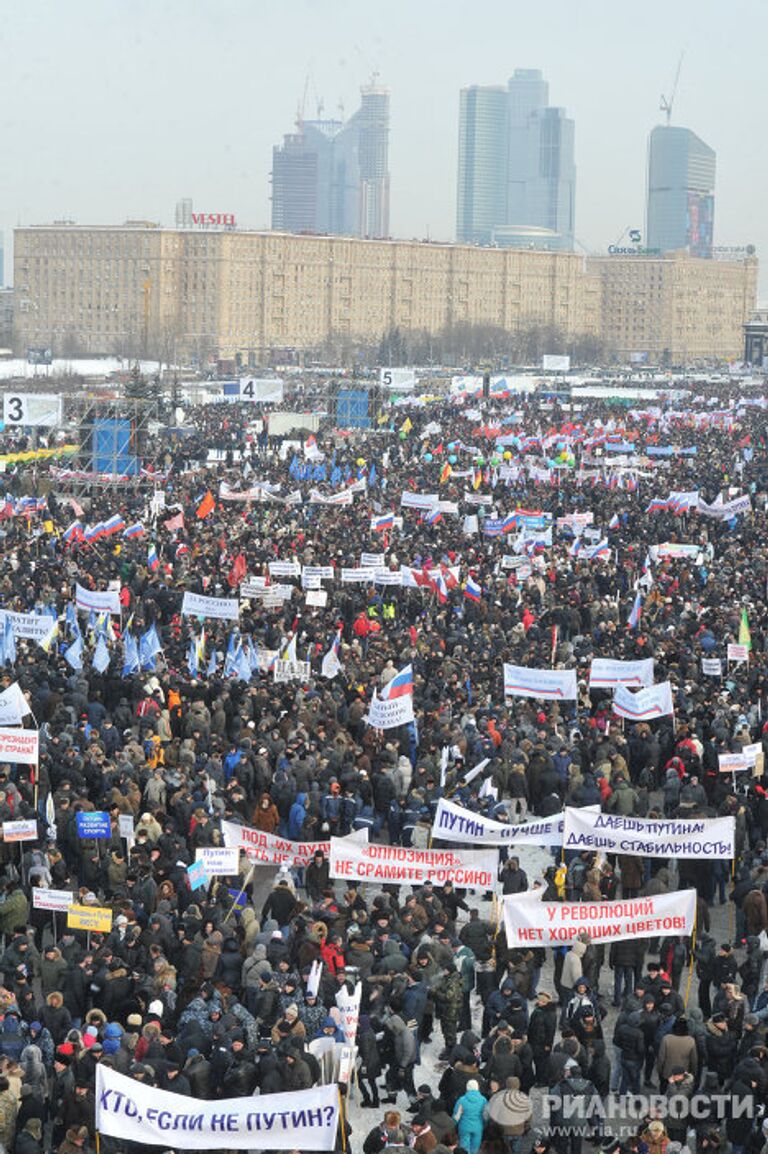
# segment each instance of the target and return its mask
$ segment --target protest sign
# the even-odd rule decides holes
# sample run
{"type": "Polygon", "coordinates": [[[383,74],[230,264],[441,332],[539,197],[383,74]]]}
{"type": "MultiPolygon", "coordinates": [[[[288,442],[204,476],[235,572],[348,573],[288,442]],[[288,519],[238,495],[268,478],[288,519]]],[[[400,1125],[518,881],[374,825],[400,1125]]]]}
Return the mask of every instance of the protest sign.
{"type": "Polygon", "coordinates": [[[517,895],[503,899],[504,925],[509,946],[555,946],[571,941],[586,931],[593,943],[651,937],[690,935],[693,929],[696,905],[696,890],[689,889],[673,893],[620,901],[586,902],[544,902],[527,895],[517,895]]]}
{"type": "Polygon", "coordinates": [[[190,888],[193,892],[200,888],[207,886],[210,880],[205,868],[205,861],[201,859],[192,863],[187,866],[187,872],[190,888]]]}
{"type": "Polygon", "coordinates": [[[741,753],[718,754],[718,766],[719,772],[741,772],[748,771],[754,764],[754,760],[741,753]]]}
{"type": "Polygon", "coordinates": [[[36,819],[29,819],[25,820],[5,821],[2,824],[2,837],[4,843],[29,841],[37,839],[38,835],[37,823],[36,819]]]}
{"type": "Polygon", "coordinates": [[[321,580],[334,580],[334,570],[332,566],[313,566],[305,565],[302,570],[302,577],[313,577],[321,580]]]}
{"type": "Polygon", "coordinates": [[[75,598],[78,609],[88,612],[92,611],[96,613],[105,612],[119,616],[121,612],[119,589],[111,589],[103,592],[87,590],[76,583],[76,593],[75,598]]]}
{"type": "Polygon", "coordinates": [[[720,658],[703,658],[701,663],[702,667],[702,673],[707,676],[722,676],[722,662],[720,658]]]}
{"type": "Polygon", "coordinates": [[[356,1036],[358,1025],[362,992],[362,983],[357,982],[351,994],[346,985],[340,988],[336,995],[336,1005],[340,1012],[341,1020],[340,1025],[344,1035],[345,1042],[350,1045],[354,1044],[356,1036]]]}
{"type": "Polygon", "coordinates": [[[28,639],[39,643],[47,638],[56,624],[56,620],[53,616],[0,610],[0,619],[3,619],[12,626],[14,637],[21,639],[28,639]]]}
{"type": "Polygon", "coordinates": [[[750,495],[743,495],[731,501],[719,505],[715,503],[709,505],[703,499],[699,498],[697,511],[701,515],[722,520],[728,520],[752,510],[750,495]]]}
{"type": "Polygon", "coordinates": [[[294,661],[279,659],[274,662],[273,670],[274,682],[307,681],[311,678],[311,669],[309,661],[294,661]]]}
{"type": "Polygon", "coordinates": [[[82,839],[107,839],[111,837],[111,824],[109,812],[103,811],[85,811],[76,813],[76,825],[78,837],[82,839]]]}
{"type": "Polygon", "coordinates": [[[654,675],[654,658],[635,661],[622,661],[613,659],[593,658],[590,669],[589,688],[616,688],[620,686],[649,687],[653,685],[654,675]]]}
{"type": "MultiPolygon", "coordinates": [[[[316,841],[298,842],[222,819],[221,824],[222,834],[225,846],[234,847],[245,850],[250,860],[272,865],[307,866],[317,852],[322,852],[327,858],[330,852],[330,841],[316,841]]],[[[348,840],[363,843],[368,841],[368,829],[364,828],[348,835],[348,840]]]]}
{"type": "Polygon", "coordinates": [[[9,728],[0,728],[0,763],[37,765],[38,761],[39,737],[37,730],[29,730],[9,728]]]}
{"type": "Polygon", "coordinates": [[[316,589],[318,590],[308,590],[305,597],[306,605],[310,607],[324,608],[327,604],[328,600],[328,590],[316,589]]]}
{"type": "Polygon", "coordinates": [[[734,858],[734,817],[707,819],[649,819],[611,815],[566,806],[565,813],[564,849],[593,850],[627,855],[685,859],[713,859],[734,858]]]}
{"type": "Polygon", "coordinates": [[[749,646],[745,644],[729,643],[727,646],[727,661],[735,663],[744,663],[749,661],[749,646]]]}
{"type": "Polygon", "coordinates": [[[383,730],[397,727],[414,721],[413,700],[412,693],[392,699],[381,699],[374,690],[374,695],[369,708],[369,713],[366,719],[371,727],[383,730]]]}
{"type": "Polygon", "coordinates": [[[672,714],[674,710],[671,691],[671,683],[667,681],[633,693],[622,684],[616,688],[612,705],[613,712],[619,716],[632,721],[648,721],[672,714]]]}
{"type": "Polygon", "coordinates": [[[297,561],[278,560],[269,562],[268,565],[270,576],[291,577],[298,577],[301,573],[301,564],[297,561]]]}
{"type": "Polygon", "coordinates": [[[120,836],[130,842],[134,841],[134,818],[132,814],[120,814],[118,818],[118,830],[120,836]]]}
{"type": "Polygon", "coordinates": [[[439,498],[437,493],[416,493],[403,491],[401,495],[401,507],[422,510],[432,509],[438,502],[439,498]]]}
{"type": "Polygon", "coordinates": [[[496,820],[473,812],[442,798],[438,802],[432,830],[432,837],[462,844],[511,845],[561,846],[563,839],[563,815],[559,814],[545,819],[538,819],[514,825],[496,820]]]}
{"type": "Polygon", "coordinates": [[[504,663],[504,696],[515,696],[531,698],[542,698],[560,700],[576,700],[578,691],[576,674],[575,670],[552,670],[528,668],[504,663]]]}
{"type": "Polygon", "coordinates": [[[366,567],[381,568],[385,567],[385,553],[378,553],[362,552],[360,558],[360,567],[366,567]]]}
{"type": "Polygon", "coordinates": [[[42,887],[32,887],[32,900],[33,908],[58,912],[66,911],[74,902],[74,894],[69,891],[50,889],[42,887]]]}
{"type": "Polygon", "coordinates": [[[112,926],[112,910],[97,906],[85,906],[73,903],[67,907],[67,927],[71,929],[81,929],[89,932],[110,933],[112,926]]]}
{"type": "Polygon", "coordinates": [[[332,1151],[335,1147],[339,1109],[339,1096],[336,1084],[285,1093],[207,1101],[169,1092],[134,1080],[110,1068],[97,1064],[95,1128],[98,1132],[144,1147],[153,1145],[188,1150],[214,1150],[218,1149],[332,1151]]]}
{"type": "Polygon", "coordinates": [[[498,850],[474,851],[423,850],[407,847],[386,845],[360,845],[341,838],[332,838],[330,853],[330,876],[360,882],[423,884],[430,879],[439,884],[450,881],[458,887],[476,890],[495,889],[498,867],[498,850]]]}
{"type": "Polygon", "coordinates": [[[201,847],[196,850],[196,862],[203,862],[204,872],[210,876],[224,876],[237,875],[239,871],[239,849],[227,847],[201,847]]]}
{"type": "Polygon", "coordinates": [[[182,616],[190,616],[222,620],[239,621],[239,599],[210,597],[185,590],[181,610],[182,616]]]}

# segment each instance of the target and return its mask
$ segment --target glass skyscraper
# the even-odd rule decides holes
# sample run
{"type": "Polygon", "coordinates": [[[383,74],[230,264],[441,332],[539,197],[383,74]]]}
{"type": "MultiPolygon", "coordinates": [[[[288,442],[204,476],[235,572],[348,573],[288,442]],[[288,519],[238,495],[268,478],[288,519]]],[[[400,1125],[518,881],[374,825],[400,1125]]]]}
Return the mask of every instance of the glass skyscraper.
{"type": "Polygon", "coordinates": [[[460,96],[459,156],[457,209],[457,237],[460,242],[488,245],[492,242],[494,228],[505,222],[507,194],[508,101],[508,93],[502,86],[490,87],[471,86],[462,90],[460,96]]]}
{"type": "Polygon", "coordinates": [[[389,94],[387,89],[371,84],[361,90],[361,107],[348,121],[329,119],[298,122],[298,132],[284,136],[283,144],[273,149],[272,190],[272,229],[289,232],[381,238],[389,236],[389,181],[388,158],[389,128],[389,94]]]}
{"type": "Polygon", "coordinates": [[[665,252],[684,250],[693,256],[708,258],[712,257],[716,163],[716,153],[690,129],[666,125],[653,128],[649,139],[646,238],[647,247],[665,252]]]}
{"type": "Polygon", "coordinates": [[[562,108],[550,107],[548,85],[539,70],[516,69],[506,88],[473,86],[461,91],[460,113],[457,236],[460,241],[483,244],[532,245],[569,250],[573,248],[576,174],[574,155],[575,125],[562,108]]]}

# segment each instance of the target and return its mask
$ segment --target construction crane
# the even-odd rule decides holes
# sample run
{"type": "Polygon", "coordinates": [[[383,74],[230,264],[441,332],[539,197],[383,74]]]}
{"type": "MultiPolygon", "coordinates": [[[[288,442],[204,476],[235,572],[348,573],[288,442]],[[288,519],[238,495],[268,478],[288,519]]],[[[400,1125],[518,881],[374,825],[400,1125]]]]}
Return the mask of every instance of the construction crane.
{"type": "Polygon", "coordinates": [[[666,114],[666,126],[670,125],[673,107],[681,71],[681,69],[685,53],[682,52],[679,59],[673,85],[668,99],[663,93],[660,99],[660,110],[666,114]]]}

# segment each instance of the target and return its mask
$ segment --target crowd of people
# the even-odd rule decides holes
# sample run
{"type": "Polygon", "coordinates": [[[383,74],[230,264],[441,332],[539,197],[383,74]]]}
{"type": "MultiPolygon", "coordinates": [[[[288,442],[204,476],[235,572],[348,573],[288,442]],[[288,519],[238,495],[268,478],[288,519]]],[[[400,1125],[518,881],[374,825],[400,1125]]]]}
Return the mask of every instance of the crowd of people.
{"type": "MultiPolygon", "coordinates": [[[[74,490],[56,465],[21,466],[6,477],[0,609],[55,616],[58,626],[44,646],[17,636],[3,668],[0,691],[19,685],[39,734],[39,764],[0,764],[0,821],[38,820],[35,840],[0,842],[0,1142],[8,1154],[88,1154],[96,1148],[95,1083],[99,1063],[157,1089],[206,1100],[305,1090],[337,1076],[312,1043],[345,1040],[337,994],[363,987],[353,1069],[344,1076],[336,1149],[371,1154],[411,1149],[423,1154],[577,1154],[590,1139],[606,1154],[762,1154],[768,1135],[762,1119],[768,1100],[768,805],[760,758],[747,773],[722,773],[719,758],[760,742],[767,747],[768,429],[764,406],[701,386],[644,410],[586,401],[582,412],[513,398],[385,407],[367,432],[339,432],[327,418],[314,437],[280,445],[252,427],[252,405],[214,405],[188,410],[191,437],[158,447],[154,480],[74,490]],[[188,869],[202,848],[223,846],[222,820],[300,843],[356,834],[403,847],[431,845],[435,808],[440,797],[509,824],[591,804],[621,816],[735,817],[736,858],[674,861],[585,853],[533,855],[502,848],[497,894],[477,895],[443,884],[365,886],[333,878],[323,847],[302,867],[241,860],[240,872],[193,889],[188,869]],[[569,948],[510,948],[498,913],[500,900],[538,888],[546,900],[596,902],[693,887],[698,896],[698,936],[592,943],[587,928],[569,948]],[[611,713],[612,693],[588,688],[592,658],[654,659],[656,680],[673,684],[674,716],[625,725],[611,713]],[[503,663],[578,671],[578,699],[563,702],[504,696],[503,663]],[[413,672],[414,722],[382,731],[366,722],[371,700],[407,665],[413,672]],[[87,933],[34,902],[35,888],[63,891],[112,912],[111,930],[87,933]],[[184,592],[231,600],[246,582],[237,622],[181,614],[184,592]],[[75,585],[91,591],[119,590],[120,616],[78,611],[75,585]],[[340,580],[367,553],[403,582],[340,580]],[[709,509],[748,494],[751,508],[731,516],[706,515],[672,495],[697,493],[709,509]],[[279,561],[333,570],[318,583],[268,572],[279,561]],[[83,837],[78,814],[108,812],[108,837],[83,837]],[[310,676],[275,681],[275,658],[310,663],[310,676]],[[116,515],[130,532],[87,534],[116,515]],[[727,645],[746,643],[749,660],[727,662],[727,645]],[[702,659],[718,659],[720,674],[703,674],[702,659]],[[645,1101],[628,1124],[629,1094],[645,1101]],[[415,508],[402,494],[435,495],[415,508]],[[621,1125],[607,1106],[623,1102],[621,1125]]],[[[100,1135],[104,1154],[132,1151],[132,1143],[100,1135]]]]}

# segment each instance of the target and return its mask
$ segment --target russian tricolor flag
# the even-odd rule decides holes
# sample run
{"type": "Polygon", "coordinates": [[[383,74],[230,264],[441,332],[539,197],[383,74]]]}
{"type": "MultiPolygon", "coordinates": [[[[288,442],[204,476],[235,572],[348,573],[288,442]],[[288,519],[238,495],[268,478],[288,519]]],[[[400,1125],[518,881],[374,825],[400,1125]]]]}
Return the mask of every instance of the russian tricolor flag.
{"type": "Polygon", "coordinates": [[[382,690],[379,696],[383,700],[393,700],[403,696],[412,695],[413,691],[413,673],[412,666],[409,664],[394,677],[382,690]]]}
{"type": "Polygon", "coordinates": [[[631,630],[637,628],[641,618],[643,609],[643,601],[640,591],[638,590],[633,607],[628,619],[628,626],[631,630]]]}
{"type": "Polygon", "coordinates": [[[468,576],[465,584],[464,593],[467,598],[475,602],[479,602],[482,597],[482,590],[480,585],[474,581],[472,577],[468,576]]]}
{"type": "Polygon", "coordinates": [[[379,517],[372,517],[370,525],[371,531],[376,532],[381,532],[388,529],[392,529],[394,525],[394,512],[391,511],[379,517]]]}
{"type": "Polygon", "coordinates": [[[443,518],[443,514],[437,509],[433,509],[423,514],[421,519],[422,523],[432,526],[439,523],[443,518]]]}
{"type": "Polygon", "coordinates": [[[124,530],[126,526],[124,518],[119,514],[115,514],[103,523],[101,536],[107,536],[124,530]]]}
{"type": "Polygon", "coordinates": [[[76,520],[62,533],[63,540],[68,543],[75,543],[85,539],[84,528],[81,521],[76,520]]]}
{"type": "Polygon", "coordinates": [[[154,543],[151,543],[148,549],[148,568],[151,572],[155,572],[159,567],[159,558],[154,543]]]}
{"type": "Polygon", "coordinates": [[[142,523],[139,522],[125,528],[123,535],[124,538],[136,538],[140,537],[145,533],[145,529],[142,523]]]}

